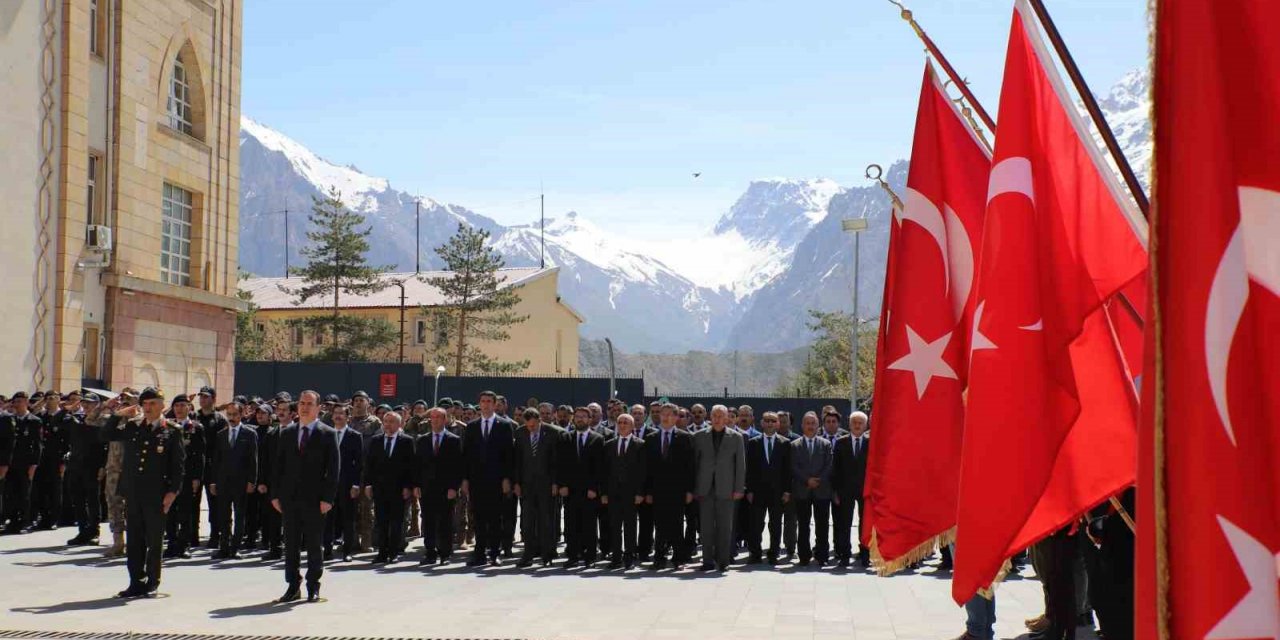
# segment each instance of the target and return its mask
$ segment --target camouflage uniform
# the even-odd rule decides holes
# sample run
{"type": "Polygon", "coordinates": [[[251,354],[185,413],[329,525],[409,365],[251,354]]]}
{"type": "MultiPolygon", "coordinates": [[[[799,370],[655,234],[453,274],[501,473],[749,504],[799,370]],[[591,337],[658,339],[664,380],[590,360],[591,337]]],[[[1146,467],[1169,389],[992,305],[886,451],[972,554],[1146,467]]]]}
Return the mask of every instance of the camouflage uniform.
{"type": "MultiPolygon", "coordinates": [[[[410,500],[405,513],[406,518],[405,539],[420,537],[420,527],[420,506],[418,500],[410,500]]],[[[412,416],[405,424],[403,431],[408,435],[415,439],[420,435],[430,430],[428,417],[424,416],[412,416]]]]}
{"type": "MultiPolygon", "coordinates": [[[[474,516],[469,503],[469,497],[459,492],[454,505],[454,539],[455,546],[470,545],[474,540],[474,516]]],[[[464,422],[454,420],[447,428],[457,436],[462,437],[466,426],[464,422]]]]}
{"type": "MultiPolygon", "coordinates": [[[[113,539],[112,545],[106,549],[104,554],[111,558],[124,555],[124,535],[126,528],[126,510],[125,499],[117,490],[123,466],[124,443],[120,441],[108,442],[106,460],[103,470],[104,494],[107,506],[106,513],[113,539]]],[[[86,423],[95,427],[100,428],[106,423],[106,412],[104,402],[86,417],[86,423]]]]}
{"type": "MultiPolygon", "coordinates": [[[[357,514],[357,535],[360,552],[369,552],[372,547],[372,534],[374,518],[373,501],[365,492],[360,492],[357,514]]],[[[367,442],[370,437],[382,432],[382,425],[380,420],[375,416],[371,414],[362,418],[352,417],[348,426],[360,432],[367,442]]]]}

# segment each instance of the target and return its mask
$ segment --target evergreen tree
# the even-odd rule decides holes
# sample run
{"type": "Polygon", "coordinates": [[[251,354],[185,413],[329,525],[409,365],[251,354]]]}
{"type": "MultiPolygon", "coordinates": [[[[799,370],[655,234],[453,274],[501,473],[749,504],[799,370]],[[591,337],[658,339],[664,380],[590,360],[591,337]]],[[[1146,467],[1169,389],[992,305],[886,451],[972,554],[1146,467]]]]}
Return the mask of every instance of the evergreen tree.
{"type": "Polygon", "coordinates": [[[441,291],[446,301],[446,310],[434,312],[437,318],[437,331],[445,336],[453,366],[453,375],[498,374],[519,373],[529,366],[529,361],[505,362],[489,357],[474,344],[478,341],[494,343],[503,342],[511,338],[506,328],[525,321],[529,316],[514,314],[513,309],[520,301],[519,295],[512,288],[501,288],[501,280],[497,272],[505,265],[502,257],[487,246],[490,235],[487,231],[459,224],[458,231],[442,245],[435,249],[450,273],[445,276],[429,277],[424,280],[441,291]]]}
{"type": "MultiPolygon", "coordinates": [[[[237,312],[235,346],[236,361],[295,361],[299,359],[298,350],[290,338],[290,328],[284,321],[274,320],[259,323],[257,314],[258,308],[253,302],[250,292],[237,289],[236,297],[246,303],[245,310],[237,312]]],[[[248,278],[249,274],[243,271],[239,273],[241,280],[248,278]]]]}
{"type": "Polygon", "coordinates": [[[308,243],[300,251],[307,264],[303,267],[292,269],[290,275],[302,276],[303,284],[296,289],[285,291],[296,296],[297,305],[316,297],[332,303],[331,312],[290,320],[291,326],[303,328],[313,334],[327,334],[330,338],[317,353],[306,356],[306,360],[365,360],[397,339],[397,329],[385,319],[341,314],[341,294],[366,295],[380,291],[390,285],[381,276],[389,268],[371,266],[364,255],[370,250],[369,237],[372,227],[365,227],[364,216],[347,208],[334,188],[323,198],[313,198],[313,207],[309,219],[308,243]]]}
{"type": "MultiPolygon", "coordinates": [[[[851,370],[851,346],[853,323],[852,314],[838,311],[828,312],[809,310],[811,320],[808,324],[809,329],[818,334],[810,348],[810,355],[804,367],[791,379],[780,384],[776,393],[781,396],[801,395],[807,397],[849,397],[851,370]]],[[[874,387],[877,322],[864,319],[859,330],[858,353],[858,393],[860,409],[867,409],[874,387]]]]}

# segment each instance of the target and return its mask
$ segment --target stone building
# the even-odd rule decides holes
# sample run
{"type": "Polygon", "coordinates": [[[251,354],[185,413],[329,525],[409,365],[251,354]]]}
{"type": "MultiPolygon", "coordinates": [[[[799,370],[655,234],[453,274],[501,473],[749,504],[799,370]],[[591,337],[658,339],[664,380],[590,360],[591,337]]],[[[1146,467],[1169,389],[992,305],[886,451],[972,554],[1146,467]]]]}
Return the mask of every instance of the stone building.
{"type": "Polygon", "coordinates": [[[171,395],[209,385],[228,392],[232,389],[237,268],[238,182],[242,3],[231,0],[8,0],[0,3],[0,192],[5,207],[5,251],[0,252],[0,293],[9,309],[0,316],[0,351],[10,366],[0,367],[0,392],[34,388],[66,390],[84,385],[156,385],[171,395]]]}

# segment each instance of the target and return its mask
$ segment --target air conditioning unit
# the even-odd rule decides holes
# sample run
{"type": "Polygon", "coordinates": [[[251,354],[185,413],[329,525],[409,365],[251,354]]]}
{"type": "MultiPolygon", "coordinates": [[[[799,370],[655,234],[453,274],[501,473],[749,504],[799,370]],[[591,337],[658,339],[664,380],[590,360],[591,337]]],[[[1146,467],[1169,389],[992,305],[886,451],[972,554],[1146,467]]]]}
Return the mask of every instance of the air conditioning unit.
{"type": "Polygon", "coordinates": [[[103,252],[109,252],[112,248],[112,228],[102,225],[88,225],[86,235],[86,242],[89,248],[95,250],[103,252]]]}

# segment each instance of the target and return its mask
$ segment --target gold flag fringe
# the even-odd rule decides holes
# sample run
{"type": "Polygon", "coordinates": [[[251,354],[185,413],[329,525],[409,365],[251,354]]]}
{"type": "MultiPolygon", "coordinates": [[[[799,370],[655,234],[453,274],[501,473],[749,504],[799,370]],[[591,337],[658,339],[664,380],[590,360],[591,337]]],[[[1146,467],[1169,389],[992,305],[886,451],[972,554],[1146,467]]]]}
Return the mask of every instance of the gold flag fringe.
{"type": "Polygon", "coordinates": [[[877,532],[874,528],[871,533],[870,552],[872,565],[879,576],[886,577],[927,558],[940,548],[953,542],[955,537],[955,526],[946,531],[928,539],[900,556],[890,559],[885,559],[880,551],[877,532]]]}

